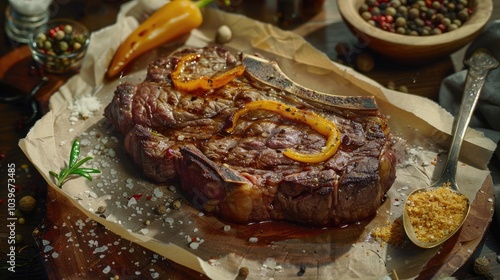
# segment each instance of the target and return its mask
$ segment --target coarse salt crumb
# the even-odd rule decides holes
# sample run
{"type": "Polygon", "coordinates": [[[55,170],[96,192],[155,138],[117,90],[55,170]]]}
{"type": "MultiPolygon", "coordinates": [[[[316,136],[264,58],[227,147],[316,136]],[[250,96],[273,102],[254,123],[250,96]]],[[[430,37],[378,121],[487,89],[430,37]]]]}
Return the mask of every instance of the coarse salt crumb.
{"type": "Polygon", "coordinates": [[[190,246],[190,248],[195,250],[198,249],[198,248],[200,244],[199,242],[191,242],[189,246],[190,246]]]}
{"type": "Polygon", "coordinates": [[[49,245],[46,245],[44,248],[43,252],[46,253],[53,249],[53,247],[49,245]]]}
{"type": "Polygon", "coordinates": [[[153,195],[158,198],[162,197],[163,196],[163,192],[158,188],[155,188],[153,191],[153,195]]]}
{"type": "Polygon", "coordinates": [[[106,245],[103,245],[103,246],[95,248],[93,254],[105,252],[108,248],[106,245]]]}
{"type": "Polygon", "coordinates": [[[225,233],[226,232],[231,230],[231,226],[229,225],[225,225],[224,228],[225,233]]]}
{"type": "Polygon", "coordinates": [[[257,243],[258,242],[258,238],[256,237],[251,237],[247,240],[251,243],[257,243]]]}
{"type": "Polygon", "coordinates": [[[105,267],[105,268],[101,271],[105,274],[109,273],[111,269],[109,265],[105,267]]]}
{"type": "Polygon", "coordinates": [[[68,106],[68,108],[70,111],[70,122],[72,123],[76,122],[80,118],[85,120],[92,116],[92,114],[100,109],[102,105],[100,101],[94,96],[87,94],[88,95],[83,95],[74,100],[73,103],[68,106]]]}
{"type": "Polygon", "coordinates": [[[137,204],[137,202],[135,198],[133,197],[131,197],[128,202],[127,205],[127,207],[131,207],[133,205],[137,204]]]}

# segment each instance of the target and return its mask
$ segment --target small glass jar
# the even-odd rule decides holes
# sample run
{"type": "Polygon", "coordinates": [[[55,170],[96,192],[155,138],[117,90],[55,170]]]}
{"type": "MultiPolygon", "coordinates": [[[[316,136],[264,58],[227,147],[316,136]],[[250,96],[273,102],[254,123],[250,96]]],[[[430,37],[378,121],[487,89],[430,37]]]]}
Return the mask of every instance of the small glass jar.
{"type": "Polygon", "coordinates": [[[16,42],[23,43],[27,43],[32,32],[49,21],[50,16],[49,9],[52,0],[9,0],[9,4],[5,11],[5,32],[10,39],[16,42]]]}

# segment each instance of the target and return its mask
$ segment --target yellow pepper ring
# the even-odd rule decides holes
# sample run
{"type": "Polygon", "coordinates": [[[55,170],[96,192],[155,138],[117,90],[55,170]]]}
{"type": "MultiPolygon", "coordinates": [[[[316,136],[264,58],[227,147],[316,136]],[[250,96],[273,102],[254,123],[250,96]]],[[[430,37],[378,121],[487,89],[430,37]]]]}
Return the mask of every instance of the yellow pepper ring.
{"type": "Polygon", "coordinates": [[[309,163],[318,163],[326,161],[335,154],[340,144],[340,132],[334,123],[312,112],[301,110],[276,101],[268,100],[261,100],[248,103],[234,114],[232,118],[232,126],[227,129],[228,134],[232,132],[239,118],[243,115],[252,110],[265,110],[277,113],[288,119],[307,124],[313,129],[319,133],[328,137],[324,148],[321,152],[314,154],[307,154],[299,153],[290,149],[286,149],[283,154],[291,159],[302,162],[309,163]]]}
{"type": "Polygon", "coordinates": [[[172,81],[174,86],[177,90],[184,91],[194,91],[199,89],[206,90],[214,89],[222,87],[228,83],[236,77],[242,75],[246,69],[243,65],[239,65],[225,72],[214,77],[208,77],[202,76],[192,80],[183,80],[182,75],[187,63],[194,62],[199,58],[199,54],[187,54],[180,59],[171,75],[172,81]]]}

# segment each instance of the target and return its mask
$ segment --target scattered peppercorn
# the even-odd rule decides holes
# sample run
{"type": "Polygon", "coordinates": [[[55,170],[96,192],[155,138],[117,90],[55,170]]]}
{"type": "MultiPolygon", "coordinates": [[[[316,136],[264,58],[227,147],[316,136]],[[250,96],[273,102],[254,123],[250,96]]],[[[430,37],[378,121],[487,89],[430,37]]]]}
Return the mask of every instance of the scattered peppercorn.
{"type": "Polygon", "coordinates": [[[232,37],[232,31],[229,26],[225,25],[221,25],[217,30],[216,32],[216,36],[215,41],[220,44],[222,44],[226,43],[230,41],[232,37]]]}
{"type": "Polygon", "coordinates": [[[338,55],[341,56],[347,57],[349,54],[351,49],[348,43],[344,42],[340,42],[335,46],[335,50],[338,55]]]}
{"type": "Polygon", "coordinates": [[[97,210],[98,215],[99,214],[102,214],[106,211],[106,207],[104,206],[99,206],[97,210]]]}
{"type": "Polygon", "coordinates": [[[160,205],[158,206],[157,206],[155,210],[156,214],[161,215],[166,214],[167,212],[167,207],[164,205],[160,205]]]}
{"type": "Polygon", "coordinates": [[[397,89],[396,88],[396,85],[394,81],[389,81],[387,84],[387,88],[393,90],[397,89]]]}
{"type": "Polygon", "coordinates": [[[249,269],[246,267],[241,267],[239,270],[238,276],[243,277],[247,277],[249,274],[249,269]]]}
{"type": "Polygon", "coordinates": [[[33,196],[29,195],[25,195],[27,196],[23,196],[19,201],[19,209],[24,212],[31,212],[36,206],[36,200],[33,196]]]}
{"type": "Polygon", "coordinates": [[[469,0],[442,0],[428,1],[408,0],[404,1],[396,0],[365,0],[364,4],[359,8],[359,13],[364,20],[377,27],[384,30],[405,35],[420,36],[435,35],[440,34],[454,30],[463,25],[470,17],[473,11],[469,4],[469,0]]]}
{"type": "Polygon", "coordinates": [[[475,259],[473,269],[474,273],[479,276],[485,276],[489,274],[490,270],[490,264],[489,260],[485,257],[480,257],[475,259]]]}
{"type": "Polygon", "coordinates": [[[409,92],[407,86],[403,85],[402,85],[398,87],[398,90],[401,92],[407,93],[409,92]]]}
{"type": "Polygon", "coordinates": [[[172,208],[176,210],[180,209],[182,204],[183,200],[182,198],[179,198],[175,199],[172,203],[172,208]]]}
{"type": "Polygon", "coordinates": [[[15,237],[15,243],[18,244],[22,243],[24,241],[24,237],[20,234],[16,234],[15,237]]]}
{"type": "Polygon", "coordinates": [[[21,218],[18,218],[18,223],[22,225],[23,224],[25,224],[25,219],[23,217],[19,217],[21,218]]]}
{"type": "Polygon", "coordinates": [[[364,72],[368,72],[372,71],[375,66],[375,62],[373,57],[369,53],[363,52],[361,52],[356,58],[356,68],[364,72]]]}
{"type": "Polygon", "coordinates": [[[302,276],[304,275],[306,270],[306,266],[302,264],[301,264],[299,268],[299,273],[298,271],[297,276],[302,276]]]}

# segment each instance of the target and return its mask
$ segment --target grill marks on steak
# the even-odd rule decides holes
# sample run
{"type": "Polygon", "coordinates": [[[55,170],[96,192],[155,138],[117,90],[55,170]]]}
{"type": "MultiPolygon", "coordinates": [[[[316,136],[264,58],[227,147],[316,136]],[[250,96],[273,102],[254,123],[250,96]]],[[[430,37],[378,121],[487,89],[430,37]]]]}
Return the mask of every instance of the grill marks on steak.
{"type": "Polygon", "coordinates": [[[319,114],[333,121],[342,133],[341,144],[336,154],[326,162],[318,164],[306,164],[294,161],[282,154],[287,147],[303,153],[315,153],[323,149],[326,139],[308,126],[285,119],[275,113],[264,111],[252,111],[241,117],[232,134],[228,135],[223,130],[234,111],[250,101],[268,99],[276,100],[300,107],[314,108],[309,104],[294,104],[285,94],[251,81],[244,77],[238,77],[224,87],[204,93],[184,93],[173,89],[170,74],[181,57],[189,53],[198,53],[203,57],[202,62],[188,69],[189,73],[211,76],[239,63],[228,51],[217,47],[208,47],[200,49],[186,49],[150,63],[145,81],[136,85],[125,83],[118,86],[112,101],[105,109],[105,116],[125,137],[124,145],[127,152],[148,178],[156,182],[180,181],[182,190],[195,206],[228,221],[244,223],[273,220],[283,220],[315,226],[337,225],[355,222],[372,216],[383,201],[385,193],[395,180],[395,156],[391,149],[390,135],[383,116],[363,116],[351,112],[341,115],[314,110],[319,114]]]}

